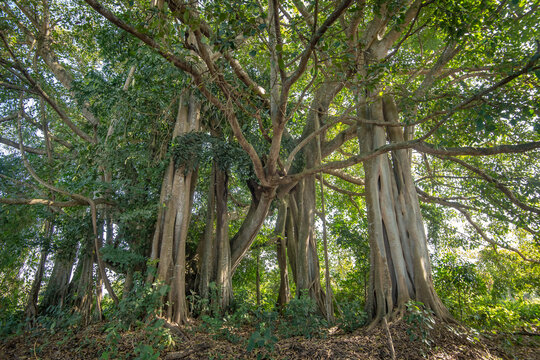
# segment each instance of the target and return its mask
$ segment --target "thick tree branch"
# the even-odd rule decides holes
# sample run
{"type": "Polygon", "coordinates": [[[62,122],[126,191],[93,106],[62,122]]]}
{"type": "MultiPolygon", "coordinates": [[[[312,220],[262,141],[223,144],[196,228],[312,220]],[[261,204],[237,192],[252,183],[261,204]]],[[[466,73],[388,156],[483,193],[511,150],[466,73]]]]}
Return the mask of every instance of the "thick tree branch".
{"type": "MultiPolygon", "coordinates": [[[[0,138],[0,143],[4,144],[5,145],[13,147],[17,149],[20,149],[20,144],[8,139],[1,137],[0,138]]],[[[32,148],[30,147],[24,146],[24,151],[39,155],[45,155],[46,152],[44,150],[32,148]]]]}
{"type": "Polygon", "coordinates": [[[333,13],[329,16],[312,37],[307,48],[303,52],[298,66],[296,70],[284,81],[282,93],[287,93],[290,88],[306,70],[308,61],[317,44],[322,37],[331,26],[347,9],[351,5],[353,1],[351,0],[343,0],[336,8],[333,13]]]}

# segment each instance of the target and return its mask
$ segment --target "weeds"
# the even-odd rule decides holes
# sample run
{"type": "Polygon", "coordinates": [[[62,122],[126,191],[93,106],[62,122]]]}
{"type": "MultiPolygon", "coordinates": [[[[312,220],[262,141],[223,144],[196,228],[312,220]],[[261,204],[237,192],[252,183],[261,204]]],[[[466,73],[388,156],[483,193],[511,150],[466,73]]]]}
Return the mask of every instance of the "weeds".
{"type": "Polygon", "coordinates": [[[319,337],[324,334],[323,330],[327,327],[327,322],[319,313],[316,305],[313,299],[306,293],[302,293],[299,298],[292,299],[285,309],[283,321],[281,323],[279,329],[279,333],[284,337],[302,336],[308,339],[315,337],[319,337]]]}
{"type": "Polygon", "coordinates": [[[346,333],[350,333],[362,326],[366,323],[367,319],[367,315],[365,311],[361,302],[357,301],[346,302],[340,303],[340,307],[342,314],[337,323],[339,327],[346,333]]]}
{"type": "Polygon", "coordinates": [[[421,342],[422,346],[420,350],[425,356],[425,350],[430,348],[432,344],[430,337],[430,332],[433,328],[435,324],[435,320],[432,311],[425,308],[425,306],[422,302],[412,301],[412,300],[406,303],[406,308],[407,310],[404,319],[409,326],[406,331],[411,341],[415,341],[419,340],[421,342]]]}

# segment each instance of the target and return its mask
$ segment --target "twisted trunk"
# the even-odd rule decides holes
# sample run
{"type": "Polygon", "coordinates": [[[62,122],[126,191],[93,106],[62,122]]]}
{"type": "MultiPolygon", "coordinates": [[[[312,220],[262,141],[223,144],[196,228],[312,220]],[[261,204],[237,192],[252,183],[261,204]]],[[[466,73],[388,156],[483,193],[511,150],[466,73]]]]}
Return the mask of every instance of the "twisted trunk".
{"type": "MultiPolygon", "coordinates": [[[[405,303],[410,300],[420,301],[442,319],[450,319],[450,315],[436,294],[433,286],[430,261],[422,218],[411,172],[411,164],[407,150],[399,150],[391,153],[391,157],[385,154],[364,162],[367,212],[369,224],[370,258],[371,262],[369,291],[367,301],[368,316],[376,323],[386,317],[399,315],[404,309],[405,303]]],[[[359,132],[359,139],[362,153],[367,153],[385,144],[388,138],[391,142],[404,141],[404,130],[399,127],[385,127],[363,124],[359,132]]],[[[398,111],[391,97],[377,99],[373,104],[364,106],[365,118],[383,122],[398,122],[398,111]]]]}
{"type": "MultiPolygon", "coordinates": [[[[170,286],[166,307],[168,320],[178,323],[185,322],[188,314],[187,309],[185,289],[185,273],[186,261],[185,256],[188,225],[190,221],[193,192],[192,182],[194,182],[196,174],[192,169],[187,169],[183,166],[176,168],[172,158],[166,171],[162,185],[161,204],[158,215],[157,223],[153,239],[151,258],[159,261],[157,272],[157,279],[170,286]]],[[[187,105],[182,98],[179,103],[178,113],[173,134],[173,138],[199,129],[199,118],[200,104],[190,95],[187,105]]]]}

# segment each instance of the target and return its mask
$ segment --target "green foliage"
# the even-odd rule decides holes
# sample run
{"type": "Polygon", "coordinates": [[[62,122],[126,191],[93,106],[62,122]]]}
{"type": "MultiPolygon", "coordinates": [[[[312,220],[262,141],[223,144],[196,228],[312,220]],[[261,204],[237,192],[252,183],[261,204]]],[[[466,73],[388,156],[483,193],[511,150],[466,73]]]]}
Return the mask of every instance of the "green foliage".
{"type": "Polygon", "coordinates": [[[245,303],[240,300],[224,314],[222,310],[219,306],[219,290],[215,283],[213,282],[209,284],[209,299],[202,298],[194,292],[188,296],[191,312],[195,315],[199,315],[202,321],[200,329],[211,334],[216,339],[224,339],[235,344],[241,341],[241,337],[236,334],[235,330],[239,329],[242,325],[249,323],[250,318],[249,313],[250,307],[245,303]]]}
{"type": "Polygon", "coordinates": [[[23,312],[18,312],[16,313],[9,313],[9,316],[7,313],[0,317],[0,337],[5,339],[9,336],[16,335],[20,335],[25,329],[26,325],[23,319],[23,312]]]}
{"type": "Polygon", "coordinates": [[[471,304],[470,312],[465,320],[467,323],[479,329],[486,330],[504,332],[512,332],[524,329],[534,332],[540,325],[540,302],[536,301],[527,301],[519,299],[515,300],[491,301],[489,299],[481,298],[471,304]]]}
{"type": "Polygon", "coordinates": [[[457,315],[460,320],[463,320],[463,313],[470,311],[470,303],[475,300],[471,294],[478,296],[486,293],[486,287],[484,280],[474,264],[465,261],[459,258],[457,254],[448,252],[436,261],[434,267],[434,279],[437,291],[451,312],[457,315]]]}
{"type": "Polygon", "coordinates": [[[253,321],[255,324],[255,330],[251,335],[248,341],[247,348],[248,352],[256,351],[257,355],[257,359],[266,359],[271,355],[278,340],[277,336],[275,336],[276,322],[278,314],[275,311],[259,309],[254,310],[254,317],[253,321]]]}
{"type": "Polygon", "coordinates": [[[194,132],[181,135],[174,139],[170,148],[171,153],[175,160],[176,167],[184,167],[186,171],[197,169],[203,163],[209,163],[212,161],[216,161],[221,170],[228,171],[234,170],[239,174],[240,178],[247,179],[252,178],[251,162],[248,156],[236,142],[231,142],[222,138],[218,138],[202,132],[194,132]]]}
{"type": "Polygon", "coordinates": [[[338,326],[346,333],[350,333],[362,326],[366,325],[367,318],[367,314],[364,310],[364,304],[359,301],[349,301],[345,302],[339,303],[339,308],[342,313],[337,322],[338,326]]]}
{"type": "Polygon", "coordinates": [[[66,307],[62,307],[55,305],[45,309],[45,312],[37,317],[36,321],[41,327],[45,329],[52,334],[64,330],[77,327],[81,325],[81,315],[77,313],[66,307]]]}
{"type": "Polygon", "coordinates": [[[407,333],[411,341],[419,340],[423,347],[431,347],[430,333],[435,323],[433,312],[425,307],[423,303],[410,300],[406,305],[406,312],[404,319],[409,326],[407,329],[407,333]]]}
{"type": "Polygon", "coordinates": [[[103,260],[116,266],[117,266],[120,271],[127,271],[128,269],[132,269],[139,265],[144,264],[145,260],[145,257],[130,250],[124,249],[110,245],[105,245],[107,246],[102,247],[101,252],[103,260]]]}
{"type": "Polygon", "coordinates": [[[279,334],[285,337],[302,336],[309,339],[315,337],[323,336],[325,328],[327,327],[327,321],[320,315],[316,304],[312,298],[305,292],[300,295],[300,297],[292,299],[285,308],[283,314],[283,318],[279,326],[279,334]]]}
{"type": "Polygon", "coordinates": [[[141,321],[153,318],[162,301],[162,299],[168,292],[168,286],[161,284],[149,284],[144,281],[140,272],[134,272],[134,285],[132,291],[124,295],[115,309],[109,309],[108,315],[122,325],[127,329],[141,321]]]}
{"type": "Polygon", "coordinates": [[[517,255],[509,252],[499,253],[487,247],[480,252],[480,261],[476,264],[465,261],[453,252],[446,252],[437,257],[434,266],[434,281],[437,292],[447,307],[456,318],[468,325],[484,331],[500,331],[507,332],[518,331],[523,328],[533,328],[538,326],[538,315],[539,308],[537,296],[538,290],[538,265],[527,263],[520,260],[517,255]]]}
{"type": "Polygon", "coordinates": [[[272,328],[258,323],[256,331],[253,332],[248,341],[247,350],[249,353],[255,350],[259,350],[257,353],[257,359],[266,359],[273,352],[278,339],[272,332],[272,328]]]}

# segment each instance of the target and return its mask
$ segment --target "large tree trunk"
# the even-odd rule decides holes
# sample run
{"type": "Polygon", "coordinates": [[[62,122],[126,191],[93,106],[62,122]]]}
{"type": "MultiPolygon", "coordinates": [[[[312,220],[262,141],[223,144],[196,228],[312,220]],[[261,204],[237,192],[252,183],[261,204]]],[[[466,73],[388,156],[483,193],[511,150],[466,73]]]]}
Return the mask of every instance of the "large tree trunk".
{"type": "Polygon", "coordinates": [[[205,229],[198,249],[199,257],[199,286],[198,284],[199,294],[203,299],[209,299],[209,288],[210,284],[215,278],[214,272],[217,261],[216,252],[217,254],[216,243],[214,234],[215,208],[215,170],[216,165],[214,162],[212,169],[208,193],[207,214],[205,229]]]}
{"type": "Polygon", "coordinates": [[[93,234],[88,234],[86,243],[81,246],[77,267],[73,278],[71,282],[72,286],[71,292],[73,293],[73,303],[75,311],[81,314],[83,324],[85,325],[90,324],[91,310],[93,299],[93,281],[94,259],[94,255],[93,251],[94,247],[94,243],[93,234]]]}
{"type": "MultiPolygon", "coordinates": [[[[163,180],[161,196],[161,203],[165,206],[160,206],[156,228],[153,240],[151,258],[159,260],[157,271],[157,279],[170,286],[167,302],[167,319],[179,323],[185,322],[188,316],[185,289],[185,273],[186,261],[185,256],[188,225],[190,221],[193,192],[192,181],[195,181],[195,172],[191,169],[187,169],[183,166],[176,168],[172,158],[163,180]]],[[[179,105],[178,113],[173,134],[173,138],[199,129],[199,119],[200,105],[193,96],[190,96],[187,105],[182,98],[179,105]]]]}
{"type": "Polygon", "coordinates": [[[66,244],[55,254],[53,269],[46,288],[40,307],[46,312],[49,307],[54,306],[61,308],[64,306],[69,290],[69,284],[76,257],[77,249],[76,244],[66,244]]]}
{"type": "MultiPolygon", "coordinates": [[[[450,319],[450,315],[436,294],[433,286],[430,261],[421,213],[412,177],[410,160],[406,150],[398,150],[391,153],[391,158],[385,154],[364,162],[367,212],[369,224],[369,237],[371,253],[370,283],[367,302],[367,312],[371,320],[377,322],[388,316],[392,317],[400,314],[404,309],[405,303],[410,300],[420,301],[442,319],[450,319]]],[[[363,124],[360,129],[359,138],[362,153],[367,153],[385,144],[388,138],[391,142],[404,141],[403,129],[399,127],[390,127],[385,131],[385,127],[363,124]]],[[[373,104],[363,106],[364,118],[384,122],[398,122],[397,110],[392,98],[388,97],[383,99],[379,97],[373,104]]]]}
{"type": "Polygon", "coordinates": [[[289,302],[290,296],[289,280],[287,262],[287,243],[285,238],[287,214],[287,205],[285,201],[279,198],[278,207],[278,214],[275,231],[276,241],[276,247],[277,259],[280,272],[280,283],[277,304],[278,308],[282,308],[289,302]]]}
{"type": "Polygon", "coordinates": [[[232,299],[232,283],[231,260],[231,252],[228,233],[228,213],[227,209],[228,189],[228,177],[227,173],[216,166],[216,179],[215,183],[216,195],[216,235],[217,253],[216,284],[220,292],[220,307],[222,310],[228,307],[232,299]]]}
{"type": "Polygon", "coordinates": [[[296,287],[297,297],[306,291],[312,299],[316,302],[321,313],[326,317],[327,313],[325,305],[325,294],[321,286],[320,270],[315,233],[315,215],[316,209],[315,176],[309,176],[300,181],[295,188],[294,196],[290,196],[290,200],[297,202],[291,208],[293,215],[293,221],[296,228],[293,236],[286,236],[292,239],[297,235],[295,247],[296,255],[295,263],[296,275],[296,287]]]}
{"type": "Polygon", "coordinates": [[[48,249],[42,249],[40,256],[40,261],[37,269],[35,275],[31,289],[28,298],[27,304],[25,310],[25,314],[27,319],[33,319],[37,316],[38,312],[37,304],[39,292],[41,288],[41,284],[43,276],[48,255],[48,249]]]}

